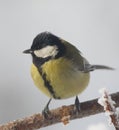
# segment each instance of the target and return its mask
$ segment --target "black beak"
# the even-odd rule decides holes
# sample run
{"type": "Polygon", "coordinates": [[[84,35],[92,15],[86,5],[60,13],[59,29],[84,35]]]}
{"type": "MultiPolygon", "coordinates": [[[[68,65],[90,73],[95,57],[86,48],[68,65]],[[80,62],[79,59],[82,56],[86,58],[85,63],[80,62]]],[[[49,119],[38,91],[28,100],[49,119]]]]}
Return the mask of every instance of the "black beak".
{"type": "Polygon", "coordinates": [[[28,50],[24,50],[23,53],[27,54],[31,54],[33,51],[30,49],[26,49],[28,50]]]}

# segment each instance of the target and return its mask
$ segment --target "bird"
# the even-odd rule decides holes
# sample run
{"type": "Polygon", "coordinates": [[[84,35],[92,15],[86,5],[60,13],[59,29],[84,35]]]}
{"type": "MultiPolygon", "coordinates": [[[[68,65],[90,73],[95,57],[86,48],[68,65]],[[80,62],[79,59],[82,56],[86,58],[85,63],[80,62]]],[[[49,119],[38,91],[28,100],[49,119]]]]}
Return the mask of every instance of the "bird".
{"type": "Polygon", "coordinates": [[[30,48],[22,52],[27,54],[31,54],[32,57],[31,74],[33,80],[35,85],[47,96],[49,97],[49,100],[45,107],[42,114],[46,115],[49,111],[49,105],[52,99],[59,99],[57,100],[70,98],[75,96],[75,106],[78,112],[80,109],[80,103],[78,97],[78,95],[82,93],[87,87],[89,83],[90,79],[90,72],[91,72],[98,69],[102,69],[113,70],[113,68],[103,65],[94,65],[90,64],[86,58],[82,56],[82,54],[74,45],[63,39],[62,38],[55,35],[50,32],[45,31],[38,34],[33,40],[33,42],[30,48]]]}

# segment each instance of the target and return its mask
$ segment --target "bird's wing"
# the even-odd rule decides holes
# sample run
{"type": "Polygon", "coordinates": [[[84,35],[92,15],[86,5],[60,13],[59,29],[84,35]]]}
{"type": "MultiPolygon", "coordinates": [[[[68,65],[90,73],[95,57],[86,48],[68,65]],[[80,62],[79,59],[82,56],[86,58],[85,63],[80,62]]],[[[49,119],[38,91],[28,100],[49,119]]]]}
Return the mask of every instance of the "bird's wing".
{"type": "Polygon", "coordinates": [[[97,69],[101,69],[114,70],[113,68],[103,65],[91,65],[86,58],[83,57],[81,52],[74,46],[68,42],[63,40],[62,41],[65,45],[67,50],[66,51],[66,55],[64,55],[68,58],[67,59],[71,60],[74,65],[74,67],[75,67],[80,71],[84,72],[85,73],[89,73],[87,72],[93,71],[97,69]]]}
{"type": "Polygon", "coordinates": [[[78,69],[83,72],[86,73],[91,72],[89,71],[93,71],[99,69],[112,70],[114,70],[114,68],[108,66],[102,65],[93,65],[89,64],[89,62],[83,57],[82,56],[83,60],[83,65],[82,66],[78,66],[78,69]]]}
{"type": "Polygon", "coordinates": [[[97,69],[101,69],[110,70],[114,70],[114,68],[108,66],[102,65],[93,65],[89,64],[89,63],[84,57],[83,60],[84,70],[82,70],[86,73],[87,72],[93,71],[97,69]]]}

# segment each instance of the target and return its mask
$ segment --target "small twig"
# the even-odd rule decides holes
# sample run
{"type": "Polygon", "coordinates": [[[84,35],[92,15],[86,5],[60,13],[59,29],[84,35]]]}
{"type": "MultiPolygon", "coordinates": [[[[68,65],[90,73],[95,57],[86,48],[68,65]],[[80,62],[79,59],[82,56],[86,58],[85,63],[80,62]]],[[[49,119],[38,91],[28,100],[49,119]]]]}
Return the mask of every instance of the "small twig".
{"type": "MultiPolygon", "coordinates": [[[[92,115],[97,114],[103,112],[104,112],[103,107],[97,103],[98,99],[94,99],[94,100],[84,102],[80,104],[81,106],[81,110],[79,114],[78,115],[75,108],[74,110],[74,105],[64,106],[50,111],[49,119],[45,119],[42,115],[43,114],[35,114],[29,117],[23,118],[25,119],[21,119],[11,122],[10,122],[6,124],[0,125],[0,130],[32,130],[44,127],[55,124],[60,122],[67,123],[68,123],[69,119],[71,120],[79,118],[81,118],[92,115]]],[[[112,99],[115,101],[116,105],[116,107],[119,107],[119,92],[112,94],[111,95],[112,99]]]]}
{"type": "Polygon", "coordinates": [[[111,95],[110,97],[106,89],[105,88],[101,90],[102,96],[98,101],[100,105],[101,104],[104,108],[104,110],[107,116],[108,115],[110,118],[110,124],[113,124],[115,128],[115,130],[119,130],[119,113],[115,107],[115,103],[116,105],[115,101],[112,100],[111,95]]]}

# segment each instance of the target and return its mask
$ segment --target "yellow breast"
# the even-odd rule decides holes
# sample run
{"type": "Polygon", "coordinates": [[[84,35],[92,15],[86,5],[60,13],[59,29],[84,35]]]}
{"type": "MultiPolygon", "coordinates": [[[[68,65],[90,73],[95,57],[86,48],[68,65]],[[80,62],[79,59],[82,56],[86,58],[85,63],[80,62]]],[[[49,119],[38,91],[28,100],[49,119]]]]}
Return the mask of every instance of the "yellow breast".
{"type": "MultiPolygon", "coordinates": [[[[90,77],[89,73],[83,73],[75,68],[74,69],[73,63],[72,63],[66,59],[62,58],[60,58],[55,60],[51,60],[42,65],[43,74],[44,72],[46,75],[46,77],[52,87],[53,90],[56,96],[56,97],[60,97],[62,99],[67,98],[80,94],[87,86],[89,82],[89,77],[90,77]]],[[[44,82],[41,75],[39,73],[37,69],[34,65],[32,65],[31,70],[31,74],[35,84],[41,91],[47,95],[47,96],[52,97],[52,95],[48,90],[46,86],[45,88],[44,82]]]]}
{"type": "Polygon", "coordinates": [[[41,75],[40,74],[38,70],[34,64],[32,64],[31,67],[31,75],[35,85],[45,94],[49,97],[53,98],[52,97],[52,96],[48,90],[44,85],[44,80],[43,80],[41,75]]]}

